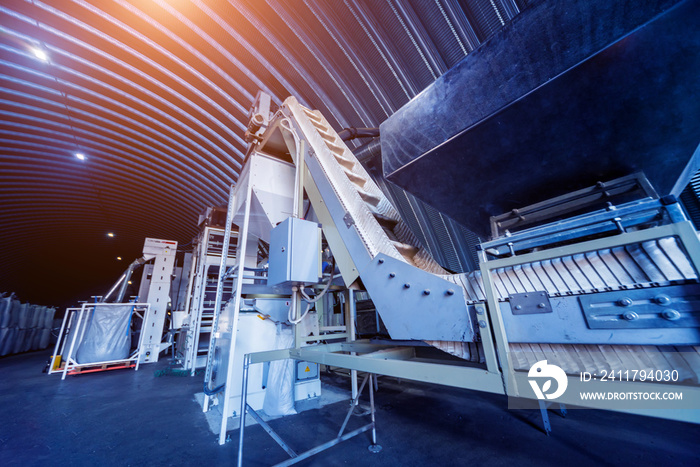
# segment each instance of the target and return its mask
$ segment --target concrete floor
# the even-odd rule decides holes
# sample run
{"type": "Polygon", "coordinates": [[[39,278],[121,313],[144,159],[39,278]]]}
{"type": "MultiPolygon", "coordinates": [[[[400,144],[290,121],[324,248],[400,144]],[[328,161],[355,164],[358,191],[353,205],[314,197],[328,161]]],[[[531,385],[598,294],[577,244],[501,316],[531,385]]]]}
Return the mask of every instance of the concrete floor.
{"type": "MultiPolygon", "coordinates": [[[[300,464],[310,466],[361,465],[365,466],[488,465],[649,465],[700,466],[700,426],[594,410],[570,410],[567,419],[552,413],[553,434],[549,438],[542,433],[538,411],[508,411],[503,396],[379,378],[377,422],[379,442],[384,448],[378,455],[368,452],[369,433],[362,434],[300,464]]],[[[202,377],[154,376],[154,370],[168,366],[166,361],[141,367],[138,372],[124,370],[69,377],[63,383],[57,375],[48,376],[41,372],[49,355],[43,352],[0,358],[0,466],[169,465],[235,465],[237,442],[219,447],[194,396],[202,387],[202,377]]],[[[340,402],[270,422],[298,453],[333,437],[341,424],[349,403],[340,402]]],[[[263,466],[286,460],[286,455],[258,425],[246,430],[245,465],[263,466]]],[[[342,376],[326,377],[327,383],[345,387],[349,381],[342,376]]],[[[361,417],[351,417],[350,430],[365,423],[361,417]]]]}

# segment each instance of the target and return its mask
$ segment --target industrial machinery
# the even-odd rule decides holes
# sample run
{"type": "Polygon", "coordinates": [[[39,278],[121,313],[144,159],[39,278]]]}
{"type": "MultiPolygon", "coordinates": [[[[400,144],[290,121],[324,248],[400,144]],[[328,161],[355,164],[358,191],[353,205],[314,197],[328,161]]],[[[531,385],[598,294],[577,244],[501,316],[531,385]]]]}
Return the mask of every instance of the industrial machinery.
{"type": "MultiPolygon", "coordinates": [[[[303,107],[293,98],[288,98],[271,121],[269,129],[249,157],[247,168],[262,159],[284,165],[292,154],[298,178],[347,286],[368,291],[388,332],[399,343],[329,343],[247,355],[243,367],[245,388],[252,375],[245,376],[256,363],[288,358],[392,376],[485,391],[536,400],[529,370],[542,362],[562,368],[570,391],[558,397],[559,403],[648,414],[699,423],[696,412],[679,410],[679,403],[666,410],[636,408],[609,401],[581,400],[580,391],[683,389],[683,403],[700,408],[698,349],[700,342],[697,317],[698,277],[700,252],[697,234],[673,196],[658,197],[647,179],[638,173],[493,218],[495,238],[480,245],[481,270],[453,275],[439,266],[419,244],[376,184],[320,114],[303,107]],[[623,372],[670,374],[675,379],[658,382],[581,380],[584,372],[601,376],[623,372]],[[514,233],[503,228],[527,220],[534,212],[544,224],[514,233]],[[463,360],[463,365],[437,355],[418,343],[406,346],[405,341],[421,341],[463,360]],[[602,201],[606,207],[570,217],[565,216],[602,201]],[[639,197],[615,206],[612,200],[635,196],[639,197]]],[[[240,413],[256,413],[243,398],[240,413]]],[[[241,444],[245,428],[241,420],[241,444]]],[[[363,428],[375,429],[373,422],[363,428]]]]}
{"type": "MultiPolygon", "coordinates": [[[[302,212],[301,199],[295,196],[295,187],[299,187],[294,167],[290,162],[259,154],[251,157],[237,184],[231,191],[220,258],[219,271],[226,271],[218,279],[212,335],[206,368],[204,412],[216,407],[221,417],[220,444],[226,440],[227,417],[235,416],[240,405],[243,356],[249,352],[292,347],[295,342],[318,341],[320,332],[317,312],[310,312],[311,303],[318,303],[317,310],[322,307],[321,299],[331,287],[334,275],[331,271],[321,292],[313,299],[307,297],[308,304],[301,313],[302,288],[307,285],[315,285],[321,281],[321,231],[317,223],[295,217],[290,220],[290,214],[302,212]],[[234,223],[237,235],[235,263],[228,266],[229,246],[234,223]],[[224,293],[228,279],[233,279],[231,296],[225,301],[224,293]],[[260,244],[269,245],[268,254],[259,261],[260,244]]],[[[296,374],[293,365],[273,363],[252,373],[250,390],[247,396],[253,406],[260,410],[265,404],[267,413],[287,414],[293,411],[294,400],[318,397],[321,391],[317,365],[308,362],[296,374]]],[[[323,330],[336,335],[342,333],[344,326],[323,330]]]]}
{"type": "MultiPolygon", "coordinates": [[[[646,5],[633,17],[607,15],[602,1],[533,6],[495,40],[484,45],[381,124],[382,171],[372,177],[323,116],[289,97],[277,110],[252,121],[249,131],[250,146],[239,183],[232,189],[225,231],[225,252],[232,223],[238,226],[238,252],[246,252],[248,241],[275,239],[278,233],[285,241],[270,247],[269,272],[247,275],[242,265],[230,272],[237,278],[231,302],[215,324],[218,339],[229,339],[210,348],[210,361],[217,359],[216,348],[226,348],[227,377],[216,376],[217,388],[240,387],[239,462],[241,466],[246,414],[251,415],[291,457],[291,464],[364,431],[373,430],[371,449],[377,451],[373,404],[371,422],[354,432],[343,434],[317,448],[298,455],[261,419],[247,398],[251,385],[258,387],[261,364],[288,359],[507,395],[512,407],[539,407],[547,431],[549,403],[607,409],[700,423],[700,284],[700,242],[677,197],[698,168],[699,102],[685,97],[698,89],[698,53],[685,53],[688,42],[697,43],[692,19],[700,14],[698,2],[669,2],[673,6],[646,5]],[[393,341],[353,341],[351,305],[344,336],[309,336],[300,327],[311,299],[305,290],[314,283],[313,276],[280,280],[301,257],[316,262],[316,236],[297,244],[292,225],[311,220],[319,225],[345,289],[367,291],[393,341]],[[452,272],[437,263],[421,240],[429,227],[411,222],[411,212],[399,212],[389,198],[404,190],[478,234],[478,270],[452,272]],[[295,326],[295,347],[263,351],[238,349],[235,335],[246,306],[246,279],[292,299],[287,321],[295,326]],[[671,394],[677,397],[646,406],[628,394],[671,394]],[[596,25],[594,37],[568,37],[567,32],[580,30],[579,20],[596,25]],[[545,34],[564,38],[562,48],[539,48],[545,34]],[[260,194],[267,178],[255,176],[262,170],[269,178],[274,197],[260,194]],[[284,182],[272,183],[278,173],[285,173],[284,182]],[[584,397],[594,393],[619,397],[584,397]]],[[[226,439],[223,421],[220,442],[226,439]]]]}
{"type": "Polygon", "coordinates": [[[61,372],[63,380],[69,374],[124,368],[137,368],[142,363],[158,362],[160,353],[172,345],[172,333],[163,342],[163,334],[170,298],[178,242],[146,237],[142,257],[132,262],[106,295],[96,298],[94,303],[84,303],[78,308],[67,308],[50,364],[48,374],[61,372]],[[141,301],[123,302],[133,271],[152,260],[153,264],[141,277],[141,301]],[[132,352],[132,322],[140,324],[137,334],[138,344],[132,352]],[[108,302],[116,290],[113,302],[108,302]]]}
{"type": "MultiPolygon", "coordinates": [[[[176,357],[181,363],[183,368],[190,371],[194,376],[196,369],[205,367],[214,313],[214,305],[219,274],[219,267],[223,242],[225,217],[227,211],[216,208],[209,208],[200,217],[198,224],[201,230],[194,242],[193,256],[186,293],[186,298],[184,302],[181,332],[178,339],[176,357]]],[[[232,279],[228,279],[224,284],[222,296],[226,302],[231,295],[232,279]]],[[[226,267],[232,266],[235,262],[235,249],[230,249],[226,263],[226,267]]]]}
{"type": "Polygon", "coordinates": [[[157,362],[161,352],[169,347],[173,342],[162,342],[163,332],[168,304],[170,300],[170,292],[175,264],[175,258],[177,251],[177,242],[173,241],[146,238],[143,251],[145,260],[154,260],[151,276],[146,295],[138,298],[150,305],[150,312],[144,320],[140,346],[140,363],[148,363],[157,362]]]}

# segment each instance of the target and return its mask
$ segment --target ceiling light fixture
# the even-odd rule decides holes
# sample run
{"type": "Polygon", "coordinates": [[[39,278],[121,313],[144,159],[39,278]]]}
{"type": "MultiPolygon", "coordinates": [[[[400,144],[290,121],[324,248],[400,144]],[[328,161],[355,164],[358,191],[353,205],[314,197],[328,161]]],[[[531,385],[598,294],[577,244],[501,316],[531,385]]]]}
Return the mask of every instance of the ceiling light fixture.
{"type": "Polygon", "coordinates": [[[120,261],[122,260],[122,257],[118,256],[116,259],[120,261]]]}
{"type": "Polygon", "coordinates": [[[108,238],[109,237],[113,237],[115,236],[113,232],[108,232],[110,233],[107,233],[108,238]]]}
{"type": "Polygon", "coordinates": [[[44,62],[48,62],[48,55],[43,49],[36,47],[32,49],[32,51],[35,56],[35,57],[44,62]]]}
{"type": "Polygon", "coordinates": [[[75,155],[78,159],[83,161],[87,159],[86,158],[84,154],[80,153],[76,153],[75,155]]]}

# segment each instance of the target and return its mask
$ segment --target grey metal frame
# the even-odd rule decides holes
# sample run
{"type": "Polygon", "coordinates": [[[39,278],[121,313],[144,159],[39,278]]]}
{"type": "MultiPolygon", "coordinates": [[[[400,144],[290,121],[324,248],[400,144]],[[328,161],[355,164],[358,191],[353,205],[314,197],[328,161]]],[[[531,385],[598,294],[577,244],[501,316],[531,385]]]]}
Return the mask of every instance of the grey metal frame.
{"type": "Polygon", "coordinates": [[[289,353],[290,348],[285,350],[255,353],[245,355],[242,386],[241,411],[239,430],[239,444],[237,465],[241,467],[243,462],[243,450],[246,415],[250,414],[285,452],[289,455],[290,459],[275,465],[278,467],[287,466],[295,464],[351,438],[369,430],[372,430],[372,444],[367,448],[373,452],[378,452],[382,449],[377,443],[374,397],[374,385],[370,382],[369,386],[370,408],[371,422],[357,429],[347,433],[344,432],[351,415],[368,380],[374,376],[370,373],[366,374],[356,394],[351,401],[349,409],[338,433],[335,438],[302,453],[298,454],[267,424],[247,402],[248,371],[251,364],[268,362],[292,357],[289,353]]]}
{"type": "MultiPolygon", "coordinates": [[[[486,252],[482,251],[481,273],[487,300],[487,307],[477,306],[477,313],[481,316],[487,315],[489,319],[478,319],[489,372],[498,372],[502,375],[506,394],[511,397],[525,397],[518,388],[528,386],[527,372],[514,370],[509,351],[509,344],[499,305],[497,293],[492,280],[492,271],[511,266],[620,246],[654,240],[672,236],[678,238],[688,254],[696,271],[700,271],[700,243],[697,232],[689,221],[683,221],[638,231],[624,233],[614,236],[501,259],[488,260],[486,252]]],[[[640,410],[621,409],[611,404],[605,404],[600,401],[582,401],[574,398],[578,388],[590,392],[627,391],[653,388],[658,391],[683,389],[684,401],[700,408],[700,387],[688,385],[669,385],[645,382],[612,382],[588,381],[582,389],[578,376],[568,376],[569,388],[574,388],[560,397],[557,402],[568,404],[613,410],[695,423],[700,423],[699,415],[693,411],[668,411],[657,409],[640,410]]]]}
{"type": "MultiPolygon", "coordinates": [[[[528,387],[527,372],[515,371],[511,359],[507,335],[492,274],[497,269],[669,237],[677,237],[689,255],[696,271],[700,271],[700,244],[695,229],[686,219],[674,199],[646,199],[525,231],[484,244],[485,249],[481,251],[481,271],[486,301],[474,304],[486,365],[443,360],[430,362],[416,357],[416,348],[395,343],[383,344],[360,341],[301,347],[299,341],[294,349],[252,353],[246,356],[246,373],[248,365],[287,358],[405,379],[490,392],[515,397],[535,398],[532,393],[518,390],[520,386],[528,387]],[[516,254],[535,247],[552,245],[552,237],[556,243],[575,241],[579,243],[525,254],[516,254]],[[627,233],[626,228],[659,221],[671,223],[627,233]],[[590,240],[591,234],[608,233],[609,237],[590,240]],[[494,252],[500,259],[489,259],[487,249],[494,252]]],[[[351,284],[365,268],[386,262],[383,257],[370,249],[357,234],[351,208],[344,206],[333,185],[323,182],[327,176],[315,150],[302,148],[298,153],[304,153],[304,179],[296,186],[303,186],[311,200],[319,200],[318,216],[321,223],[348,227],[328,230],[327,238],[333,251],[352,258],[351,266],[341,270],[346,283],[351,284]]],[[[582,385],[578,378],[569,376],[568,381],[572,390],[556,401],[561,404],[572,404],[593,408],[602,408],[696,423],[700,423],[697,411],[619,408],[596,400],[581,401],[573,399],[582,385]]],[[[607,382],[587,381],[585,391],[684,390],[684,402],[700,405],[700,386],[675,385],[641,382],[607,382]]],[[[242,460],[245,413],[249,408],[245,402],[247,378],[244,374],[241,426],[239,434],[239,466],[242,460]]],[[[299,125],[297,116],[291,115],[292,124],[299,125]]],[[[262,426],[277,440],[268,426],[262,426]]],[[[539,409],[546,415],[546,406],[539,409]]],[[[352,324],[348,322],[348,335],[352,324]]],[[[295,107],[293,112],[303,112],[295,107]]],[[[423,295],[431,295],[427,289],[423,295]]]]}
{"type": "Polygon", "coordinates": [[[580,209],[586,206],[604,201],[615,202],[615,197],[621,195],[628,195],[632,192],[642,193],[645,195],[636,197],[641,198],[646,197],[657,200],[658,195],[646,177],[641,171],[630,175],[605,182],[600,182],[596,185],[579,190],[542,202],[513,210],[497,216],[492,216],[490,220],[492,238],[498,238],[506,231],[520,230],[527,225],[546,221],[580,209]]]}
{"type": "MultiPolygon", "coordinates": [[[[507,395],[511,397],[527,397],[517,389],[522,386],[528,387],[528,376],[526,372],[514,370],[510,357],[508,341],[491,275],[493,270],[527,262],[539,261],[569,255],[674,236],[679,238],[690,257],[696,270],[700,270],[700,242],[691,222],[685,221],[648,229],[508,258],[488,261],[483,251],[481,270],[488,303],[475,305],[485,354],[486,368],[478,365],[453,365],[416,359],[415,347],[372,343],[368,341],[339,343],[255,353],[246,355],[246,365],[288,358],[381,375],[507,395]]],[[[584,389],[577,376],[568,376],[569,387],[573,389],[557,399],[564,414],[566,403],[592,408],[600,408],[700,424],[697,411],[685,410],[635,409],[621,408],[598,401],[580,401],[573,398],[579,389],[590,391],[622,391],[639,390],[674,391],[683,390],[684,402],[700,407],[700,386],[676,385],[643,382],[599,381],[587,381],[584,389]]],[[[322,445],[304,454],[312,455],[357,434],[353,432],[322,445]]],[[[239,433],[239,467],[242,461],[245,414],[247,404],[242,406],[241,427],[239,433]]],[[[545,405],[539,404],[546,434],[551,431],[545,405]]],[[[291,454],[292,459],[280,465],[290,465],[302,459],[291,454]]],[[[247,388],[247,365],[244,374],[244,395],[247,388]]],[[[264,429],[279,443],[268,426],[263,424],[264,429]]]]}
{"type": "Polygon", "coordinates": [[[132,307],[131,314],[138,314],[137,311],[143,311],[141,330],[150,312],[150,303],[83,303],[80,308],[67,308],[65,314],[48,370],[47,374],[61,373],[64,381],[69,371],[73,371],[77,369],[121,363],[135,362],[135,372],[139,369],[143,338],[143,332],[139,332],[139,342],[135,351],[126,359],[96,362],[81,364],[75,360],[74,355],[87,330],[87,318],[89,311],[97,306],[104,307],[128,305],[132,307]],[[60,351],[64,364],[63,368],[53,369],[60,351]],[[73,327],[67,355],[64,348],[69,344],[65,339],[73,327]]]}
{"type": "Polygon", "coordinates": [[[588,214],[530,229],[482,243],[482,249],[497,256],[512,255],[520,251],[548,245],[558,242],[570,241],[590,235],[616,231],[623,232],[627,228],[655,220],[662,214],[667,214],[672,222],[681,222],[685,220],[685,216],[677,202],[670,203],[665,199],[645,199],[618,206],[613,209],[596,211],[588,214]]]}
{"type": "MultiPolygon", "coordinates": [[[[194,377],[197,368],[201,367],[197,363],[199,358],[198,354],[201,335],[207,331],[202,329],[202,322],[204,318],[204,298],[208,281],[207,279],[209,268],[221,262],[220,255],[210,253],[210,235],[214,232],[220,232],[223,237],[225,235],[224,228],[205,226],[199,234],[197,252],[192,263],[191,277],[187,299],[186,309],[189,313],[190,317],[189,329],[187,333],[187,342],[183,364],[184,369],[189,370],[194,377]]],[[[227,262],[232,263],[232,258],[228,257],[227,262]]],[[[232,236],[236,237],[237,232],[231,232],[232,236]]]]}

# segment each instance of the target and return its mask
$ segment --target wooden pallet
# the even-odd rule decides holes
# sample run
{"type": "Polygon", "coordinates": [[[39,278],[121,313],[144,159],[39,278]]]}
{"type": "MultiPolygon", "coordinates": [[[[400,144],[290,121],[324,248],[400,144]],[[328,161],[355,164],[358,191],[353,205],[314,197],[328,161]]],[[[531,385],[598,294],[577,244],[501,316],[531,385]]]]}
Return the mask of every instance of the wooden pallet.
{"type": "Polygon", "coordinates": [[[126,362],[121,362],[109,364],[93,365],[86,365],[75,368],[67,373],[69,375],[74,375],[105,371],[123,369],[130,369],[136,367],[136,363],[132,361],[128,361],[126,362]]]}

